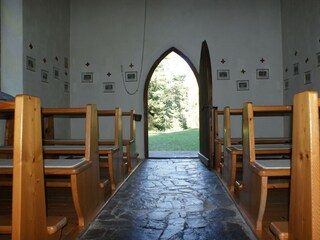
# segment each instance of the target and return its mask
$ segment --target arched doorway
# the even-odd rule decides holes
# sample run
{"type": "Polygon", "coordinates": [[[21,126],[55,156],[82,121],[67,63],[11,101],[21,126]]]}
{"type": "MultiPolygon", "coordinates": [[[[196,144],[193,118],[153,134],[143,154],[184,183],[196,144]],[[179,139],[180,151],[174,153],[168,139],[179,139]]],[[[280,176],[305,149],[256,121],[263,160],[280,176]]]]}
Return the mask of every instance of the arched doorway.
{"type": "Polygon", "coordinates": [[[158,66],[162,61],[165,58],[171,53],[173,52],[180,56],[189,66],[193,73],[198,83],[199,75],[196,69],[192,63],[189,58],[176,48],[172,47],[163,53],[155,62],[152,66],[147,76],[147,77],[144,88],[144,136],[145,142],[144,140],[145,153],[145,157],[148,158],[149,156],[149,146],[148,125],[148,91],[150,83],[151,80],[154,72],[158,66]]]}

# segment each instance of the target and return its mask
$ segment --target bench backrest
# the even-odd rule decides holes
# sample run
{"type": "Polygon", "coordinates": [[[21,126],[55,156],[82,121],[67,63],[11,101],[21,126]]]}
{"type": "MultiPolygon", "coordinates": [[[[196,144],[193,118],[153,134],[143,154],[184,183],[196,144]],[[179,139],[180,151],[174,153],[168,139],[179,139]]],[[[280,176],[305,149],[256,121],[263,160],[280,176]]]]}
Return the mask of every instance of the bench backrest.
{"type": "Polygon", "coordinates": [[[232,146],[231,145],[231,137],[232,139],[231,132],[231,115],[242,115],[242,109],[235,109],[228,107],[230,106],[225,106],[227,107],[224,107],[223,122],[223,132],[224,144],[224,148],[232,146]]]}
{"type": "MultiPolygon", "coordinates": [[[[55,136],[54,123],[54,116],[57,115],[64,116],[62,115],[68,116],[66,115],[75,116],[77,115],[82,116],[86,115],[82,108],[43,108],[42,112],[44,117],[44,139],[47,140],[54,140],[55,136]]],[[[107,141],[109,145],[123,146],[122,145],[122,113],[121,108],[116,108],[113,110],[97,110],[97,115],[102,117],[103,116],[109,116],[114,118],[114,132],[113,139],[111,139],[107,141]]],[[[99,119],[98,121],[98,131],[99,129],[99,119]]]]}
{"type": "Polygon", "coordinates": [[[106,116],[113,117],[114,119],[114,132],[113,139],[111,139],[110,145],[122,146],[123,137],[122,126],[122,112],[121,108],[117,107],[113,110],[98,110],[98,116],[106,116]]]}
{"type": "Polygon", "coordinates": [[[128,112],[122,112],[122,116],[124,117],[128,117],[129,119],[129,136],[127,140],[135,140],[136,134],[136,129],[134,116],[135,112],[136,111],[132,110],[128,112]]]}
{"type": "Polygon", "coordinates": [[[294,95],[293,139],[292,161],[291,168],[290,212],[289,215],[289,239],[308,239],[312,240],[316,239],[320,239],[320,177],[319,126],[319,104],[318,93],[313,91],[308,91],[294,95]]]}
{"type": "Polygon", "coordinates": [[[285,116],[289,113],[290,115],[292,111],[292,106],[288,105],[266,106],[254,106],[251,102],[247,102],[243,104],[242,126],[242,130],[243,152],[243,157],[244,161],[248,159],[250,161],[254,161],[256,157],[255,150],[255,138],[254,117],[257,116],[281,116],[285,116]]]}

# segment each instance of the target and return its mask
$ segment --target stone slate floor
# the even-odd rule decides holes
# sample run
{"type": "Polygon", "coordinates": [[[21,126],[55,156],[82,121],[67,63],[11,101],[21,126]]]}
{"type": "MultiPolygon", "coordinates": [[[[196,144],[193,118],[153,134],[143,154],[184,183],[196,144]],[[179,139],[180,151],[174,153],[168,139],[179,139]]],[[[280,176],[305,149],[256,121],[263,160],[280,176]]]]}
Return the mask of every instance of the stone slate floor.
{"type": "Polygon", "coordinates": [[[254,235],[243,219],[231,198],[221,183],[216,174],[210,171],[197,159],[146,159],[112,198],[88,229],[79,239],[84,240],[99,239],[132,240],[176,239],[195,240],[215,239],[217,240],[256,239],[254,235]]]}

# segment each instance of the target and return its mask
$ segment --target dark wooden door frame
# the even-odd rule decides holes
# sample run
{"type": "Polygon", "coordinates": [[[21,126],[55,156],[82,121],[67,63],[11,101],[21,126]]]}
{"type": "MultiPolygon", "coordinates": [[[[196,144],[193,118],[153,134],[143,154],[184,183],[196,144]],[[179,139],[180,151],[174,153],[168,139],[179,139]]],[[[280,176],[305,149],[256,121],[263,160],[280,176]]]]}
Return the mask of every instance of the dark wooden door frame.
{"type": "Polygon", "coordinates": [[[155,61],[150,70],[147,76],[144,88],[144,136],[144,140],[145,158],[149,157],[149,145],[148,132],[148,92],[149,84],[151,80],[151,78],[155,70],[160,63],[166,56],[172,52],[174,52],[184,59],[189,66],[193,72],[196,78],[198,83],[199,83],[199,74],[197,70],[191,61],[186,55],[176,48],[172,47],[166,51],[155,61]]]}
{"type": "Polygon", "coordinates": [[[199,133],[200,139],[200,148],[199,157],[203,163],[212,169],[213,167],[213,152],[212,115],[212,106],[213,102],[212,93],[212,73],[210,55],[209,49],[206,41],[203,40],[201,48],[199,72],[199,119],[200,129],[199,133]]]}

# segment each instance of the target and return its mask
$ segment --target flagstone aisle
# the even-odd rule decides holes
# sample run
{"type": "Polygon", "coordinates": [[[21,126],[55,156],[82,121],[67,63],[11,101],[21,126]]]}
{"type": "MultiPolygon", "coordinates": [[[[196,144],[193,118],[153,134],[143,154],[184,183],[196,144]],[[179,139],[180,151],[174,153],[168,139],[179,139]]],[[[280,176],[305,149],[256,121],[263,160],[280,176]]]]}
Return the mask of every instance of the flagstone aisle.
{"type": "Polygon", "coordinates": [[[133,240],[174,239],[196,240],[201,239],[231,240],[256,239],[254,235],[243,219],[231,198],[221,183],[216,174],[210,171],[197,159],[146,159],[112,198],[88,229],[79,239],[84,240],[98,239],[133,240]]]}

